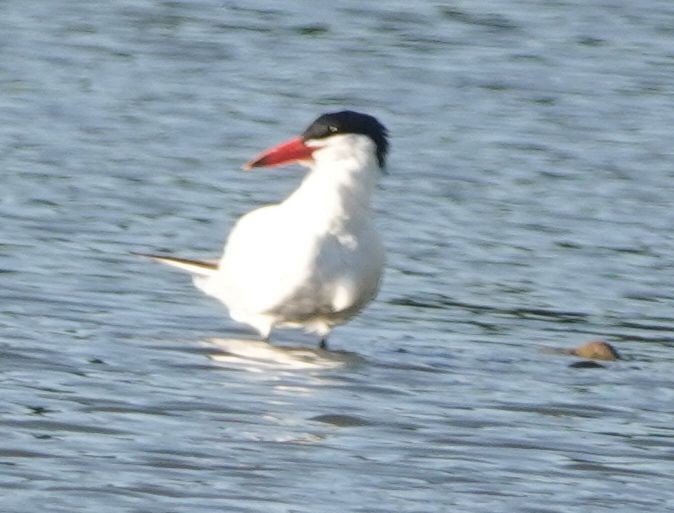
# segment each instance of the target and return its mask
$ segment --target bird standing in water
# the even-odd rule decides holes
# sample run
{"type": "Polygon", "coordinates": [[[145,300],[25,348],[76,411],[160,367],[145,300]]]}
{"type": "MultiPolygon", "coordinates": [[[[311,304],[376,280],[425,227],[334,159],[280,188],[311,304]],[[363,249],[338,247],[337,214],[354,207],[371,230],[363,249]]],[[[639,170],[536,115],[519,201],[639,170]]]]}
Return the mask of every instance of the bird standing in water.
{"type": "Polygon", "coordinates": [[[378,178],[384,167],[388,149],[387,130],[377,119],[369,115],[347,110],[321,115],[299,136],[265,151],[245,165],[245,169],[272,167],[295,162],[310,168],[300,186],[280,203],[259,208],[241,217],[232,229],[220,260],[215,262],[192,260],[159,255],[143,255],[191,273],[196,286],[225,305],[234,320],[250,325],[267,341],[274,326],[300,327],[320,335],[320,348],[327,348],[327,337],[333,327],[345,322],[359,312],[377,294],[384,267],[384,249],[372,219],[372,198],[378,178]]]}

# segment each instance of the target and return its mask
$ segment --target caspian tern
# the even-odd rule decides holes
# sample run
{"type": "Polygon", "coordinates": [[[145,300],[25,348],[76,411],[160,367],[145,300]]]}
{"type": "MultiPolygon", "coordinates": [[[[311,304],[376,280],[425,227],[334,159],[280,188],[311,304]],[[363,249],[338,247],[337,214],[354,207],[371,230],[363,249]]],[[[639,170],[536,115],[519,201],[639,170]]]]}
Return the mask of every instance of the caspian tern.
{"type": "Polygon", "coordinates": [[[384,267],[384,249],[372,219],[371,201],[378,177],[384,167],[388,149],[387,130],[375,117],[346,110],[320,116],[299,136],[269,149],[245,164],[244,169],[298,163],[310,168],[300,186],[281,203],[259,208],[241,217],[230,232],[220,261],[202,261],[147,254],[143,255],[191,273],[197,288],[221,301],[227,308],[231,317],[256,329],[264,340],[268,340],[273,328],[279,326],[301,327],[320,336],[320,348],[327,348],[327,337],[332,328],[357,314],[377,294],[384,267]]]}

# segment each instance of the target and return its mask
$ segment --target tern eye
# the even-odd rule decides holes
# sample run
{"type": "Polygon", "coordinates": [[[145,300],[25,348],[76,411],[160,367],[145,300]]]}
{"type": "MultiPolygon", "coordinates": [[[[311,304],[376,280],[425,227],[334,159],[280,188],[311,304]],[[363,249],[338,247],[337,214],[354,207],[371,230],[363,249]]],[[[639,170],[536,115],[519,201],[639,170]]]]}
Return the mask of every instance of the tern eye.
{"type": "Polygon", "coordinates": [[[336,133],[340,130],[335,126],[333,125],[329,125],[328,127],[328,131],[332,134],[336,133]]]}

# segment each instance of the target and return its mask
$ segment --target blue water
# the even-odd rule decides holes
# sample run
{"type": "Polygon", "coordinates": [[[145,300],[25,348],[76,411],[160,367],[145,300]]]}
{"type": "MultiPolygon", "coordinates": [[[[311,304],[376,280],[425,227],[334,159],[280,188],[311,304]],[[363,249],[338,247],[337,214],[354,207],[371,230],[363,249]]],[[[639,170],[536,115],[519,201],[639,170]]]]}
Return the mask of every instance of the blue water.
{"type": "Polygon", "coordinates": [[[666,0],[589,2],[474,1],[451,4],[386,0],[365,6],[362,2],[96,1],[89,2],[6,0],[0,7],[0,490],[3,513],[44,512],[477,512],[674,512],[673,472],[674,426],[674,174],[672,140],[674,85],[674,4],[666,0]],[[378,299],[354,321],[333,331],[330,353],[315,350],[316,339],[298,332],[278,332],[272,347],[256,342],[251,332],[230,320],[219,304],[193,288],[187,276],[129,255],[131,251],[168,252],[197,259],[218,256],[231,224],[244,212],[285,197],[301,180],[301,168],[241,172],[240,166],[258,151],[298,133],[319,114],[346,107],[375,114],[392,132],[392,154],[375,205],[388,250],[387,275],[378,299]],[[611,342],[625,358],[598,368],[569,368],[577,359],[544,351],[543,347],[569,348],[596,337],[611,342]]]}

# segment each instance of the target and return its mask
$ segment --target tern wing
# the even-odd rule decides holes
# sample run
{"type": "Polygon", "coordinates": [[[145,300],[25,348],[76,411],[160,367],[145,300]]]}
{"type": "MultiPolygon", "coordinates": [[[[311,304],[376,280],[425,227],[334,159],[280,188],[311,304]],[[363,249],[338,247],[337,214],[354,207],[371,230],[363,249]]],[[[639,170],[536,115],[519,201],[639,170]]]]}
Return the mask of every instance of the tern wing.
{"type": "Polygon", "coordinates": [[[132,253],[135,255],[150,258],[154,260],[177,268],[188,272],[193,275],[198,276],[209,277],[216,273],[218,269],[218,261],[206,261],[189,259],[160,255],[140,253],[132,253]]]}

